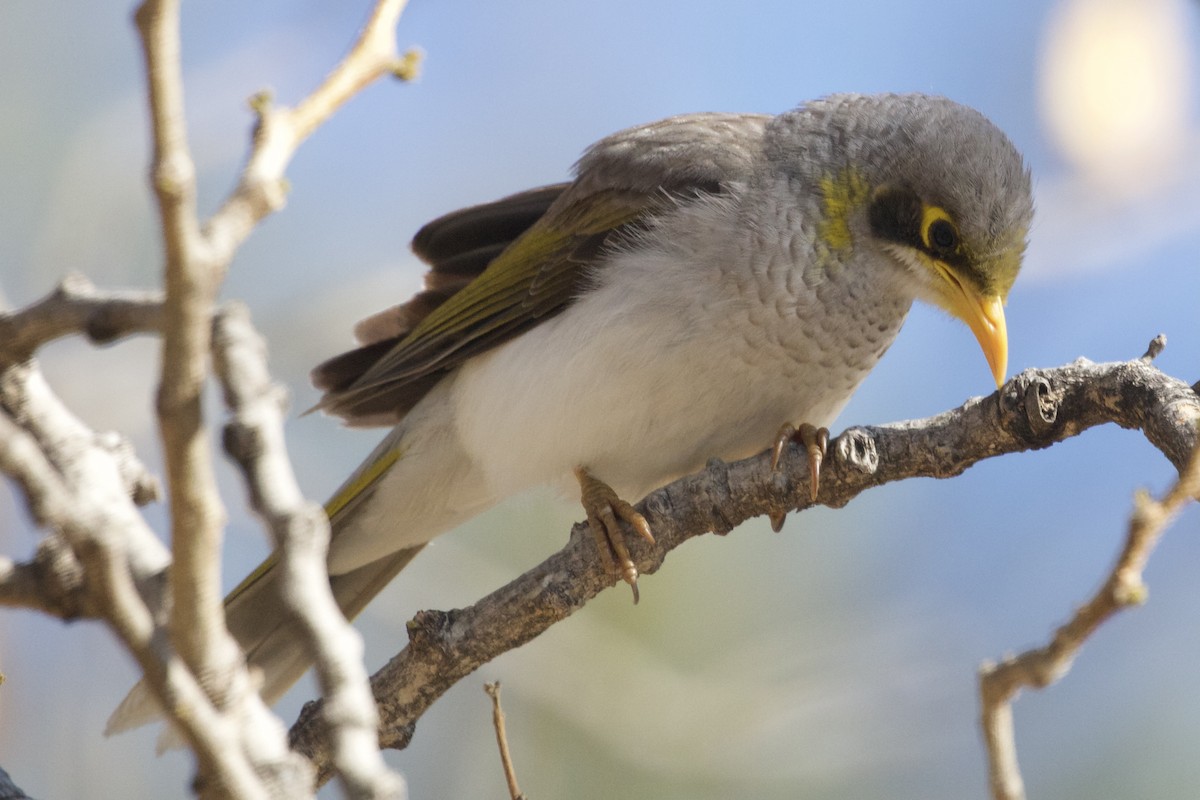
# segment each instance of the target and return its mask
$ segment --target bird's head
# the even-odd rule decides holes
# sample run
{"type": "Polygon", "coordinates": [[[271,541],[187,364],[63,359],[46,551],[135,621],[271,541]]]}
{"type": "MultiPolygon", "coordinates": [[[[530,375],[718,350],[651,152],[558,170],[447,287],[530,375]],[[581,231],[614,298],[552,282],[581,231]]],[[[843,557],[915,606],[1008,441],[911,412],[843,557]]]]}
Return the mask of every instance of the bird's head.
{"type": "Polygon", "coordinates": [[[1007,337],[1003,305],[1020,268],[1033,208],[1029,174],[1018,153],[1006,136],[980,113],[942,98],[921,98],[928,107],[919,124],[906,125],[905,134],[889,145],[890,157],[867,202],[871,235],[917,279],[921,298],[948,311],[966,323],[977,338],[998,385],[1004,382],[1007,363],[1007,337]]]}
{"type": "Polygon", "coordinates": [[[817,160],[827,171],[807,177],[818,185],[825,206],[823,235],[837,247],[840,237],[856,250],[863,246],[895,263],[909,277],[914,296],[941,308],[965,322],[979,341],[998,386],[1004,381],[1007,365],[1007,336],[1003,305],[1020,268],[1033,211],[1030,175],[1014,145],[993,123],[976,111],[944,98],[922,95],[840,96],[812,103],[794,112],[793,131],[799,130],[808,147],[825,150],[817,160]]]}

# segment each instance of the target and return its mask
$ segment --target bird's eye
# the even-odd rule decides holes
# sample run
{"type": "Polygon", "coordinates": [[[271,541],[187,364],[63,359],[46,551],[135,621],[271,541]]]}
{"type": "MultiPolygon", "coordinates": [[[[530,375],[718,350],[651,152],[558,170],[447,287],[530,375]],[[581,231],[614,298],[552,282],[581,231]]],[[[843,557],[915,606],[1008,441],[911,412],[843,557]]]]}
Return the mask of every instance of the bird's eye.
{"type": "Polygon", "coordinates": [[[959,241],[958,234],[953,224],[948,219],[935,219],[929,226],[927,230],[927,241],[932,248],[943,253],[952,253],[957,249],[959,241]]]}

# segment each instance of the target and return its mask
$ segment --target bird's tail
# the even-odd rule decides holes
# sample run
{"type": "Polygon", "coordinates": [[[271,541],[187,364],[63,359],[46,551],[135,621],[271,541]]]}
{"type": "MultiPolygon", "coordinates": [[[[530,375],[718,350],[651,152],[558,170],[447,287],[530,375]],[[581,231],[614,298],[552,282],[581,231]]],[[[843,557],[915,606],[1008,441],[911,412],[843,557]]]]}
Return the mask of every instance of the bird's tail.
{"type": "MultiPolygon", "coordinates": [[[[243,647],[249,668],[261,671],[263,681],[260,692],[265,702],[271,706],[301,677],[311,664],[306,647],[298,646],[300,633],[294,617],[283,607],[282,594],[274,584],[278,577],[277,557],[273,554],[226,599],[226,614],[230,632],[243,647]]],[[[354,619],[365,607],[425,546],[417,545],[399,551],[347,573],[329,578],[333,595],[346,619],[354,619]]]]}

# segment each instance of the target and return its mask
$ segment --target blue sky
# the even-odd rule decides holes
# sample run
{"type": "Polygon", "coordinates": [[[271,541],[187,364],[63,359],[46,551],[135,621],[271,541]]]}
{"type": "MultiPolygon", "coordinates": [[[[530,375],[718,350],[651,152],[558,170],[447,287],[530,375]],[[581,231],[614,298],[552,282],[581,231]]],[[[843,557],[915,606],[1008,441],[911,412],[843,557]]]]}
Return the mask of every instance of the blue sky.
{"type": "MultiPolygon", "coordinates": [[[[1200,224],[1195,3],[1144,2],[1174,22],[1185,78],[1169,101],[1185,110],[1173,133],[1185,144],[1164,175],[1145,169],[1115,184],[1061,145],[1044,112],[1051,25],[1086,5],[1104,11],[1125,0],[1054,2],[608,2],[413,2],[400,23],[398,41],[427,51],[420,81],[374,85],[306,143],[289,171],[289,207],[260,227],[234,262],[224,296],[246,300],[272,347],[272,366],[303,409],[315,399],[306,370],[349,344],[352,322],[413,292],[421,273],[406,244],[421,223],[450,209],[562,178],[586,144],[616,129],[675,113],[706,110],[777,112],[832,91],[932,91],[980,108],[1010,134],[1033,168],[1039,205],[1026,267],[1009,301],[1010,371],[1086,357],[1099,361],[1136,357],[1159,331],[1170,337],[1161,367],[1192,382],[1199,377],[1200,224]]],[[[1047,451],[993,460],[952,481],[913,481],[872,492],[843,509],[795,515],[779,537],[758,520],[726,538],[705,537],[673,553],[660,573],[644,580],[642,605],[632,609],[625,591],[610,592],[566,623],[463,683],[421,720],[412,749],[389,757],[409,776],[415,796],[477,796],[502,792],[481,682],[503,680],[517,767],[530,796],[928,798],[983,796],[985,776],[975,728],[974,670],[981,661],[1038,643],[1095,587],[1116,552],[1135,487],[1165,488],[1172,469],[1135,433],[1103,429],[1047,451]]],[[[36,299],[72,269],[108,286],[153,284],[160,266],[146,184],[146,127],[138,51],[127,7],[118,4],[50,5],[17,0],[0,11],[0,291],[10,305],[36,299]]],[[[1176,797],[1196,792],[1200,705],[1195,677],[1197,516],[1190,512],[1168,536],[1148,572],[1151,603],[1104,628],[1062,685],[1019,701],[1016,720],[1030,795],[1176,797]]],[[[100,740],[103,720],[135,673],[102,628],[0,613],[0,761],[33,796],[167,797],[182,791],[190,766],[179,754],[149,762],[152,734],[100,740]]],[[[248,95],[269,86],[283,103],[298,99],[344,51],[367,7],[361,3],[213,2],[186,6],[184,42],[191,137],[207,209],[227,193],[246,150],[248,95]]],[[[373,669],[395,650],[415,609],[464,605],[560,547],[578,506],[542,495],[517,500],[436,543],[365,615],[373,669]]],[[[986,366],[969,331],[935,311],[916,309],[894,347],[843,414],[837,427],[927,416],[991,390],[986,366]]],[[[153,464],[152,341],[96,351],[70,342],[48,349],[43,366],[59,391],[96,427],[126,431],[153,464]]],[[[348,431],[314,415],[288,426],[303,487],[322,499],[367,452],[379,433],[348,431]]],[[[266,551],[231,469],[221,466],[230,519],[226,582],[232,586],[266,551]]],[[[15,558],[30,555],[36,540],[12,494],[0,496],[0,547],[15,558]]],[[[289,721],[312,687],[284,700],[289,721]]],[[[1116,59],[1118,41],[1099,38],[1098,51],[1116,59]]]]}

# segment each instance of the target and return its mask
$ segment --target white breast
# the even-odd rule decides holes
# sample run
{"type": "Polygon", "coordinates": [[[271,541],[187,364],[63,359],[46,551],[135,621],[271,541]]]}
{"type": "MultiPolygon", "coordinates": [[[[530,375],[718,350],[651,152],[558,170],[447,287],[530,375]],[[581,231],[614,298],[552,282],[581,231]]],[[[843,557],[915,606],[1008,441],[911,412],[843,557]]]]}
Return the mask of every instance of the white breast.
{"type": "Polygon", "coordinates": [[[630,501],[679,475],[698,469],[709,457],[740,458],[766,448],[783,422],[828,425],[894,337],[911,303],[911,297],[897,296],[886,269],[881,277],[850,263],[817,281],[805,281],[797,256],[809,253],[804,231],[787,229],[785,215],[747,227],[720,204],[698,207],[652,233],[651,240],[616,255],[598,273],[598,285],[558,316],[497,349],[469,361],[456,375],[451,393],[461,445],[500,496],[547,482],[569,487],[572,467],[584,465],[630,501]],[[686,237],[675,235],[682,225],[692,233],[686,237]]]}

